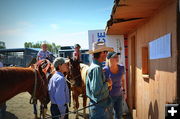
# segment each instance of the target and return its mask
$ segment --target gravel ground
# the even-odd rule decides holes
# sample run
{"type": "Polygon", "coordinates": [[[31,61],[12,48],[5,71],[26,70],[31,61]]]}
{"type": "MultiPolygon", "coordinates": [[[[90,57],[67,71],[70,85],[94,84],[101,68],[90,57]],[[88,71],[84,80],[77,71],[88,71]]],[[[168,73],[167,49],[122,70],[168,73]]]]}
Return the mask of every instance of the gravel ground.
{"type": "MultiPolygon", "coordinates": [[[[6,117],[5,119],[34,119],[33,110],[33,106],[30,104],[29,103],[30,96],[29,93],[22,93],[20,94],[19,94],[8,101],[6,102],[7,106],[7,110],[6,117]]],[[[70,114],[69,117],[69,119],[75,119],[75,114],[70,114]]],[[[82,108],[82,99],[81,97],[79,98],[80,104],[80,108],[82,108]]],[[[78,113],[80,114],[79,119],[83,119],[85,118],[80,115],[82,115],[82,111],[78,113]]],[[[49,112],[50,103],[48,106],[48,110],[47,114],[51,115],[50,114],[50,110],[49,112]]],[[[72,105],[71,103],[71,107],[68,109],[71,111],[73,111],[72,105]]],[[[86,111],[87,114],[85,115],[88,116],[88,108],[86,111]]]]}

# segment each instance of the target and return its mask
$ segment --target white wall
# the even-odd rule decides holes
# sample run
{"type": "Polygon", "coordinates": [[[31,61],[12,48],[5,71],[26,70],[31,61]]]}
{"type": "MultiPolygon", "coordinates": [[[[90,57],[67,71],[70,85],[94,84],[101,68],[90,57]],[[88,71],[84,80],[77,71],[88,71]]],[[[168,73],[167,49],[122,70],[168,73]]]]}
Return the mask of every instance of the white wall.
{"type": "MultiPolygon", "coordinates": [[[[89,44],[89,48],[91,51],[93,42],[102,41],[104,41],[106,44],[106,46],[111,47],[113,47],[115,52],[120,52],[121,54],[120,58],[120,62],[119,63],[125,66],[125,56],[124,43],[124,39],[123,35],[107,35],[105,34],[105,30],[89,30],[88,33],[89,44]]],[[[92,61],[92,57],[90,54],[90,58],[89,60],[90,62],[92,61]]]]}

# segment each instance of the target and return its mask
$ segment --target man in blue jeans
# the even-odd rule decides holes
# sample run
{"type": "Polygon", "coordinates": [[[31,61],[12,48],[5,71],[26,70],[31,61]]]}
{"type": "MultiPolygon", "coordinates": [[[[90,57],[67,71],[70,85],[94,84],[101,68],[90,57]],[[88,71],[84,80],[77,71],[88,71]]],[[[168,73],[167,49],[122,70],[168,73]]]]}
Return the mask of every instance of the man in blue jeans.
{"type": "Polygon", "coordinates": [[[69,91],[65,78],[63,74],[64,73],[70,71],[68,70],[68,66],[66,63],[66,61],[68,61],[61,57],[59,57],[54,60],[53,64],[56,71],[54,75],[51,78],[48,85],[48,89],[51,102],[51,113],[53,118],[51,119],[68,119],[68,115],[65,115],[66,112],[67,114],[68,109],[67,102],[68,104],[70,100],[69,95],[69,91]],[[55,116],[60,116],[60,118],[58,117],[55,116]]]}
{"type": "Polygon", "coordinates": [[[90,101],[90,105],[94,105],[89,108],[90,119],[111,119],[112,117],[112,112],[111,114],[112,108],[112,101],[109,95],[109,91],[108,87],[112,85],[112,81],[110,80],[107,81],[109,82],[106,82],[104,74],[101,63],[105,61],[106,60],[107,52],[109,51],[113,51],[113,48],[107,47],[106,48],[105,43],[101,42],[95,42],[93,45],[93,50],[88,52],[90,53],[88,54],[93,54],[93,61],[89,68],[88,73],[86,79],[86,95],[89,97],[90,101]]]}

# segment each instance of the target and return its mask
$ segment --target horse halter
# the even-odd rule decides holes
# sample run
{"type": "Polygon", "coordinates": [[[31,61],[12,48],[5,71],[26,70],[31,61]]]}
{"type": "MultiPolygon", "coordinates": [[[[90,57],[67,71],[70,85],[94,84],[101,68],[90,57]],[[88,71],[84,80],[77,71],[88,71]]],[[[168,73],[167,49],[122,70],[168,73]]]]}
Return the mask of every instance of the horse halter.
{"type": "Polygon", "coordinates": [[[37,62],[37,66],[34,70],[35,77],[35,81],[34,86],[33,93],[30,99],[30,104],[37,104],[37,96],[36,98],[37,87],[38,83],[37,85],[38,81],[37,83],[38,79],[37,74],[38,74],[37,69],[39,67],[41,67],[42,71],[43,74],[44,72],[45,76],[40,75],[40,79],[38,80],[41,80],[39,90],[41,90],[45,82],[44,82],[47,78],[47,75],[46,75],[50,66],[50,62],[47,60],[41,60],[43,61],[39,61],[37,62]],[[45,78],[44,81],[43,80],[43,78],[45,78]]]}
{"type": "Polygon", "coordinates": [[[30,99],[30,104],[37,104],[36,92],[37,90],[37,79],[38,81],[37,76],[37,72],[35,68],[34,70],[35,78],[35,82],[34,86],[33,93],[30,99]]]}
{"type": "MultiPolygon", "coordinates": [[[[72,86],[80,86],[82,82],[81,82],[81,73],[80,73],[80,66],[75,66],[75,65],[74,66],[72,62],[70,62],[69,69],[71,70],[69,71],[69,76],[70,78],[69,78],[70,80],[67,81],[72,82],[70,80],[73,80],[75,83],[73,83],[73,85],[70,83],[72,86]],[[76,71],[76,74],[75,74],[76,71]],[[78,72],[79,71],[79,72],[78,72]],[[78,74],[77,74],[78,73],[78,74]]],[[[79,64],[78,65],[79,65],[79,64]]]]}
{"type": "MultiPolygon", "coordinates": [[[[80,74],[76,76],[72,78],[72,77],[69,79],[73,80],[77,79],[82,75],[80,74]]],[[[67,82],[73,86],[76,84],[72,82],[66,78],[65,78],[67,82]]]]}

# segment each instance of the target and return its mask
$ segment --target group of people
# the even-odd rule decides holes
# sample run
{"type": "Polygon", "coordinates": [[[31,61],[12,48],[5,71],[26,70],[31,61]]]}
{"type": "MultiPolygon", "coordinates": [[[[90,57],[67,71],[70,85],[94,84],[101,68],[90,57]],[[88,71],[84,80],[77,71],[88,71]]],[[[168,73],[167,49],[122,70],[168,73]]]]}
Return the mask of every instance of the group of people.
{"type": "MultiPolygon", "coordinates": [[[[54,67],[56,72],[54,73],[49,82],[48,87],[49,94],[51,102],[51,106],[50,109],[52,117],[52,119],[68,119],[68,115],[66,114],[69,110],[68,108],[68,104],[70,101],[68,85],[67,86],[66,80],[64,74],[65,73],[69,71],[68,65],[67,64],[68,60],[62,57],[58,57],[53,61],[53,65],[54,67]]],[[[50,53],[47,49],[47,44],[42,44],[42,49],[37,55],[37,61],[45,59],[51,59],[50,53]]],[[[75,48],[74,52],[73,53],[73,58],[74,60],[78,60],[80,61],[81,54],[80,51],[81,46],[78,44],[76,44],[74,48],[75,48]]],[[[38,111],[33,112],[36,114],[37,112],[38,111]]]]}
{"type": "Polygon", "coordinates": [[[86,80],[86,95],[89,97],[91,106],[89,110],[90,118],[91,119],[121,119],[123,114],[122,110],[122,106],[123,96],[126,100],[125,92],[126,93],[125,89],[124,76],[125,72],[124,70],[124,66],[121,66],[117,63],[119,63],[119,57],[120,53],[113,52],[113,48],[107,47],[106,48],[105,43],[101,42],[97,42],[93,44],[93,49],[88,53],[93,55],[93,59],[92,63],[89,68],[86,80]],[[107,59],[106,65],[107,66],[103,67],[102,63],[107,59]]]}
{"type": "MultiPolygon", "coordinates": [[[[113,48],[107,47],[106,48],[105,43],[101,42],[95,42],[93,45],[93,50],[89,51],[88,53],[93,55],[93,59],[92,63],[89,68],[88,71],[86,79],[86,94],[90,100],[89,105],[90,105],[89,109],[89,113],[90,119],[121,119],[123,114],[122,107],[123,98],[127,97],[123,95],[126,93],[125,88],[124,77],[125,71],[124,66],[119,65],[119,57],[120,53],[113,52],[113,48]],[[102,63],[105,62],[106,60],[106,65],[107,66],[103,67],[102,63]]],[[[66,119],[69,117],[65,114],[68,112],[68,108],[67,104],[69,103],[69,90],[66,82],[63,73],[68,71],[68,69],[65,58],[59,57],[54,60],[53,64],[55,68],[56,72],[52,77],[50,80],[48,89],[51,101],[51,113],[54,118],[52,119],[58,119],[60,118],[55,116],[60,115],[62,115],[60,119],[66,119]]],[[[79,59],[80,55],[79,50],[80,46],[76,45],[77,46],[75,51],[73,55],[75,59],[79,59]]]]}
{"type": "MultiPolygon", "coordinates": [[[[86,79],[86,94],[87,96],[90,100],[89,105],[90,105],[89,109],[89,113],[90,119],[121,119],[123,114],[122,110],[122,106],[123,98],[127,99],[126,98],[125,94],[126,92],[125,88],[124,77],[125,71],[124,66],[119,65],[119,57],[120,53],[114,52],[113,49],[114,48],[106,47],[105,43],[101,42],[94,42],[92,50],[88,51],[89,54],[92,54],[93,58],[93,60],[88,70],[87,76],[86,79]],[[103,67],[102,63],[105,62],[106,60],[106,65],[107,66],[103,67]]],[[[53,62],[54,67],[56,72],[54,73],[49,82],[48,87],[49,94],[51,103],[50,111],[53,119],[68,119],[68,115],[66,114],[68,111],[68,105],[66,105],[70,102],[69,91],[64,74],[64,73],[69,71],[67,63],[69,61],[62,57],[57,57],[53,62]]],[[[47,50],[47,44],[42,44],[42,50],[40,51],[39,52],[37,56],[37,60],[41,60],[49,58],[51,53],[47,50]]],[[[81,55],[80,52],[80,46],[81,45],[77,44],[75,46],[75,50],[73,54],[73,58],[79,60],[81,55]]]]}

